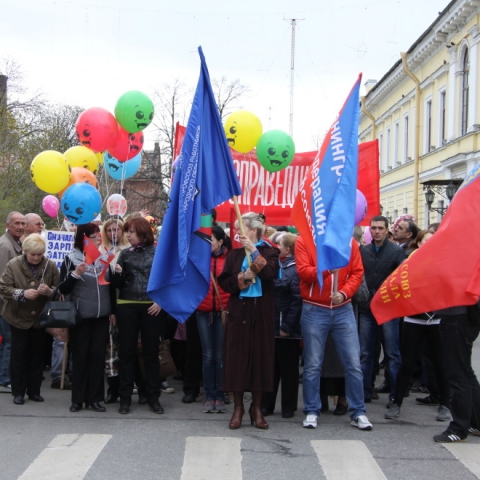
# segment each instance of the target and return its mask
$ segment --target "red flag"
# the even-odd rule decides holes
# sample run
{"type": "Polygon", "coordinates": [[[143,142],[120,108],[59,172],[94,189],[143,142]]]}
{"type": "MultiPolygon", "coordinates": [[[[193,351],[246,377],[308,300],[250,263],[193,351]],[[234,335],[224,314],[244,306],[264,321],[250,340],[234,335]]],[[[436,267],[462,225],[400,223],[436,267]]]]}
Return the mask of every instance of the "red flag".
{"type": "Polygon", "coordinates": [[[366,142],[359,144],[358,173],[357,189],[361,191],[365,195],[367,202],[367,212],[364,218],[359,224],[365,226],[370,226],[370,220],[375,216],[380,214],[380,191],[379,186],[380,182],[379,159],[379,154],[378,139],[370,142],[366,142]]]}
{"type": "Polygon", "coordinates": [[[476,303],[480,295],[480,252],[476,240],[480,234],[480,223],[477,218],[480,207],[480,165],[477,165],[467,177],[455,197],[442,221],[438,230],[426,244],[416,251],[388,277],[377,292],[371,303],[371,309],[379,325],[397,317],[462,305],[470,305],[476,303]]]}
{"type": "Polygon", "coordinates": [[[111,282],[108,282],[105,278],[106,273],[111,262],[115,257],[115,254],[108,250],[107,251],[107,257],[106,259],[100,258],[100,263],[102,271],[101,272],[98,278],[98,283],[101,285],[107,285],[111,282]]]}
{"type": "Polygon", "coordinates": [[[99,258],[101,255],[100,251],[98,249],[90,239],[84,235],[83,243],[85,259],[85,263],[89,264],[89,265],[93,264],[95,260],[99,258]]]}

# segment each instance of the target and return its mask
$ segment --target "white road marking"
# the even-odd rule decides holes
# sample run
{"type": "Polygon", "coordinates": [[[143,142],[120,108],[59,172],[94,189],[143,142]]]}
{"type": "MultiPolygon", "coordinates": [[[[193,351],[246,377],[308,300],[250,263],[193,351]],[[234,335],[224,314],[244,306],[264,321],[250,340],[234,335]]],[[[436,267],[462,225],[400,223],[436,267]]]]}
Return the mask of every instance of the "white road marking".
{"type": "Polygon", "coordinates": [[[451,444],[441,444],[448,450],[468,469],[478,478],[480,479],[480,444],[474,444],[455,443],[451,444]]]}
{"type": "Polygon", "coordinates": [[[366,479],[371,480],[386,480],[385,476],[368,449],[362,441],[352,440],[313,440],[311,444],[318,458],[327,480],[362,480],[366,479]]]}
{"type": "Polygon", "coordinates": [[[91,434],[77,435],[79,434],[62,434],[55,437],[50,443],[30,465],[20,477],[18,480],[37,480],[41,479],[58,480],[82,480],[100,453],[112,436],[111,435],[91,434]]]}
{"type": "Polygon", "coordinates": [[[211,437],[187,437],[181,480],[242,480],[242,468],[241,464],[242,458],[240,447],[241,442],[241,438],[211,437]]]}

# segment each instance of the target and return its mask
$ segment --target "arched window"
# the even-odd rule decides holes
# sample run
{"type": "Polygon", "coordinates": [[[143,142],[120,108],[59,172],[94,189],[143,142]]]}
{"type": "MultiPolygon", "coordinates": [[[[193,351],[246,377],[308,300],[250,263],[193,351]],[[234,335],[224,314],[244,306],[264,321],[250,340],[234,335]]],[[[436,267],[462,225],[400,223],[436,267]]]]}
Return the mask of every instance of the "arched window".
{"type": "Polygon", "coordinates": [[[461,123],[461,134],[463,135],[467,133],[468,123],[468,115],[469,93],[469,52],[468,48],[466,48],[463,55],[462,68],[463,73],[462,82],[462,100],[461,123]]]}

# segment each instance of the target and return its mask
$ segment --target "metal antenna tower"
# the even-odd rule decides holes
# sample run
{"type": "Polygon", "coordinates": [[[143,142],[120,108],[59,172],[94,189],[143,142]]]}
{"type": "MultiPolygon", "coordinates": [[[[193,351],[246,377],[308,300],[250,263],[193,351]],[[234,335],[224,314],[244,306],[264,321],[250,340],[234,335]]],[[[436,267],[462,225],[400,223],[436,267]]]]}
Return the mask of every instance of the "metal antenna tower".
{"type": "Polygon", "coordinates": [[[290,22],[291,26],[291,67],[290,90],[290,111],[289,134],[291,136],[293,136],[293,107],[294,101],[293,103],[294,91],[294,74],[295,52],[295,31],[297,22],[304,20],[305,19],[283,19],[290,22]]]}

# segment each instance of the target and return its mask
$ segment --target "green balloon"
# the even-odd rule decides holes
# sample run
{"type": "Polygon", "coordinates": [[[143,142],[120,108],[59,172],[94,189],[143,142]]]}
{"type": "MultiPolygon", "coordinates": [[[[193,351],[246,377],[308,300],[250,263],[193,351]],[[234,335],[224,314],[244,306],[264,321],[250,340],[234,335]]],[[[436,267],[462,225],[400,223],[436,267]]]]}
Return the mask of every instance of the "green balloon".
{"type": "Polygon", "coordinates": [[[140,131],[146,128],[151,122],[154,116],[154,106],[152,100],[145,94],[139,91],[129,91],[122,95],[118,100],[115,107],[115,116],[118,122],[127,132],[132,133],[140,131]]]}
{"type": "Polygon", "coordinates": [[[277,172],[287,167],[293,160],[295,152],[295,146],[292,138],[286,133],[280,130],[272,130],[263,134],[258,141],[256,148],[256,155],[261,165],[269,172],[277,172]]]}

